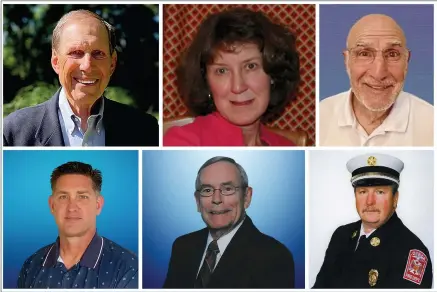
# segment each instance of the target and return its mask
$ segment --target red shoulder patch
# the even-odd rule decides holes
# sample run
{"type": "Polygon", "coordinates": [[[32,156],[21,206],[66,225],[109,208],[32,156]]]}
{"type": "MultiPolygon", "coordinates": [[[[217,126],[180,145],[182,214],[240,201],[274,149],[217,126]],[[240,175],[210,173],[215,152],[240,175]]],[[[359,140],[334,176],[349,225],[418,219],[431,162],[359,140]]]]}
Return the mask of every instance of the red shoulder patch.
{"type": "Polygon", "coordinates": [[[424,275],[428,260],[426,255],[421,251],[416,249],[414,249],[409,251],[409,254],[407,262],[404,273],[403,278],[416,284],[420,285],[422,281],[424,275]]]}

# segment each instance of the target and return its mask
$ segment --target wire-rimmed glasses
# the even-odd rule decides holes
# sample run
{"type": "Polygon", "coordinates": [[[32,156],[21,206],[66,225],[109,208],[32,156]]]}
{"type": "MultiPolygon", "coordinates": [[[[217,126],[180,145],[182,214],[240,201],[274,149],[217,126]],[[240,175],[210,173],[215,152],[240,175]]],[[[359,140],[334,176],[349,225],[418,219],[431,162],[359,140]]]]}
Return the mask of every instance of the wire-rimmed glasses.
{"type": "Polygon", "coordinates": [[[346,50],[350,53],[352,59],[355,63],[362,64],[369,64],[373,63],[378,53],[381,52],[383,58],[386,62],[390,64],[394,64],[398,63],[407,57],[409,53],[409,50],[403,47],[397,47],[389,48],[381,50],[378,50],[374,48],[361,46],[357,46],[346,50]]]}
{"type": "Polygon", "coordinates": [[[240,187],[231,185],[222,185],[224,186],[220,186],[220,188],[216,189],[214,187],[210,186],[204,186],[199,189],[198,192],[202,197],[211,197],[217,189],[218,190],[219,190],[221,195],[226,196],[230,196],[234,194],[240,187]]]}

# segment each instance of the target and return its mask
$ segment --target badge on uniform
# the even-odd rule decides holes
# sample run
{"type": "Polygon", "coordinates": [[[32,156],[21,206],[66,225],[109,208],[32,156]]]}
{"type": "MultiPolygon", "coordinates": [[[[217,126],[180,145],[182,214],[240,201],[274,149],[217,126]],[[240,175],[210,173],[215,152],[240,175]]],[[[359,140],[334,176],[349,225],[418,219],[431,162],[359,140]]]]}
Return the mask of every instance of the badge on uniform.
{"type": "Polygon", "coordinates": [[[370,242],[373,247],[379,246],[380,242],[380,239],[377,237],[373,237],[370,242]]]}
{"type": "Polygon", "coordinates": [[[420,285],[422,281],[424,275],[428,260],[426,255],[422,252],[422,251],[414,249],[409,251],[409,254],[407,262],[404,273],[403,278],[407,280],[417,284],[420,285]]]}
{"type": "Polygon", "coordinates": [[[371,287],[375,286],[378,279],[379,274],[378,270],[374,269],[371,269],[369,272],[369,284],[371,287]]]}
{"type": "Polygon", "coordinates": [[[357,234],[357,231],[354,231],[351,237],[351,238],[355,238],[357,234]]]}

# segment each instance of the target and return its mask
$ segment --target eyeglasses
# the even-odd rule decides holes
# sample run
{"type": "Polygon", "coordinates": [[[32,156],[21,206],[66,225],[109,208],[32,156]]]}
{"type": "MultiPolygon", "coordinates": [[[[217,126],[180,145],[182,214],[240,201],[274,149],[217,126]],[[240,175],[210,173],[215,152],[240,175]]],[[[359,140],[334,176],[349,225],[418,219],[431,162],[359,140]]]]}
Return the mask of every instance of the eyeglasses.
{"type": "Polygon", "coordinates": [[[352,59],[355,63],[362,64],[371,64],[375,59],[378,52],[381,52],[384,59],[387,63],[393,64],[397,63],[403,59],[404,57],[408,56],[409,50],[405,48],[392,48],[381,50],[377,50],[373,48],[359,46],[353,48],[347,49],[351,55],[352,59]]]}
{"type": "Polygon", "coordinates": [[[219,187],[221,188],[216,189],[210,186],[207,186],[203,187],[199,190],[198,191],[201,197],[211,197],[217,189],[218,190],[219,190],[221,195],[226,196],[230,196],[234,194],[240,187],[236,187],[231,185],[226,185],[224,186],[219,187]]]}

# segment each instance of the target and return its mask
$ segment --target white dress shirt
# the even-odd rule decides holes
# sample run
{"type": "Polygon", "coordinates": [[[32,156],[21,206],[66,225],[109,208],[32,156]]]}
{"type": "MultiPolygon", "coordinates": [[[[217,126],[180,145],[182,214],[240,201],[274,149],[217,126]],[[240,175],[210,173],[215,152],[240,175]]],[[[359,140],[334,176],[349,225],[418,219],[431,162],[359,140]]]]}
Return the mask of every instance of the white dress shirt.
{"type": "MultiPolygon", "coordinates": [[[[226,249],[233,237],[241,226],[245,219],[243,219],[233,230],[218,239],[217,242],[219,250],[219,253],[217,254],[216,261],[214,268],[214,270],[220,260],[226,249]]],[[[209,245],[213,240],[211,233],[209,233],[208,236],[206,245],[203,256],[198,269],[198,274],[203,264],[204,258],[205,258],[207,249],[209,245]]]]}
{"type": "MultiPolygon", "coordinates": [[[[361,224],[360,233],[358,239],[363,235],[367,236],[365,237],[367,238],[377,229],[374,229],[367,233],[365,233],[363,226],[363,224],[361,224]]],[[[357,242],[355,250],[358,248],[359,240],[357,240],[357,242]]]]}

